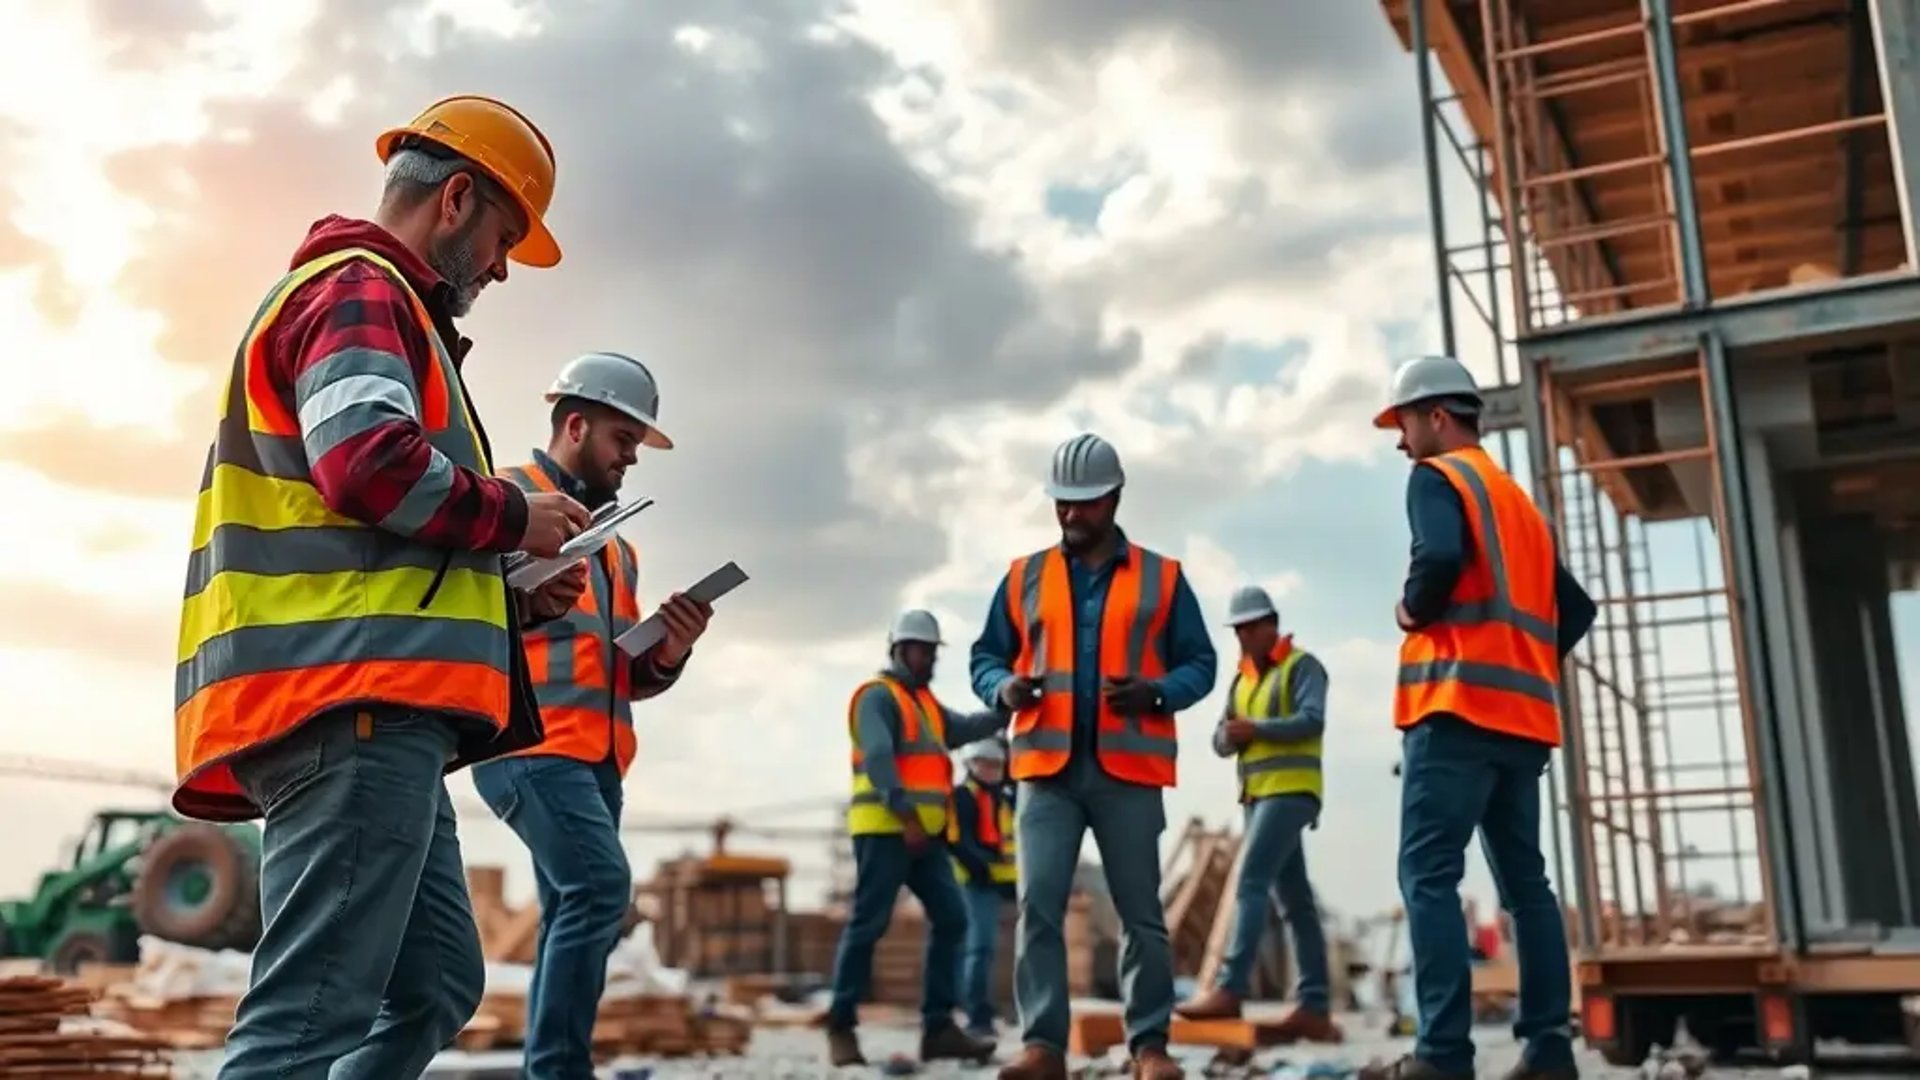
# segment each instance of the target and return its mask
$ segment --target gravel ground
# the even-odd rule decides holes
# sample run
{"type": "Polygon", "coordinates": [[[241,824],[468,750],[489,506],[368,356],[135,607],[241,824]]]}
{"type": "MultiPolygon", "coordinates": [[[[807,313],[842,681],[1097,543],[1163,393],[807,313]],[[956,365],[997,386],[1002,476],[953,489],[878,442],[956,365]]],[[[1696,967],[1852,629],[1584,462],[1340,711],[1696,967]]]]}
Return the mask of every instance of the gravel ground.
{"type": "MultiPolygon", "coordinates": [[[[600,1070],[601,1080],[735,1080],[791,1080],[832,1077],[878,1077],[890,1074],[878,1066],[894,1054],[910,1061],[917,1048],[917,1030],[909,1026],[866,1024],[861,1031],[864,1050],[874,1067],[834,1070],[825,1065],[824,1035],[816,1030],[797,1028],[762,1028],[755,1031],[749,1054],[740,1058],[704,1060],[620,1061],[600,1070]]],[[[1342,1017],[1350,1041],[1343,1046],[1269,1050],[1255,1057],[1254,1068],[1221,1073],[1232,1076],[1289,1075],[1276,1069],[1285,1063],[1302,1071],[1291,1075],[1305,1078],[1310,1067],[1315,1080],[1332,1080],[1371,1059],[1394,1057],[1410,1048],[1410,1040],[1375,1037],[1381,1021],[1360,1016],[1342,1017]]],[[[427,1074],[430,1080],[515,1080],[518,1055],[509,1051],[486,1054],[443,1054],[427,1074]]],[[[1518,1047],[1505,1027],[1487,1026],[1476,1031],[1479,1077],[1497,1078],[1517,1060],[1518,1047]]],[[[1766,1080],[1806,1078],[1806,1071],[1784,1072],[1775,1068],[1714,1068],[1708,1071],[1709,1080],[1766,1080]]],[[[1584,1078],[1621,1080],[1642,1075],[1639,1069],[1608,1067],[1593,1052],[1581,1050],[1581,1071],[1584,1078]]],[[[993,1077],[998,1066],[974,1068],[942,1061],[916,1071],[928,1077],[993,1077]]],[[[211,1080],[220,1055],[214,1053],[179,1062],[181,1080],[211,1080]]],[[[1917,1076],[1911,1066],[1886,1069],[1847,1068],[1848,1080],[1892,1080],[1917,1076]]],[[[1201,1077],[1212,1053],[1208,1050],[1174,1048],[1191,1077],[1201,1077]]],[[[1117,1049],[1112,1070],[1082,1061],[1076,1077],[1126,1076],[1117,1049]]],[[[1008,1031],[998,1060],[1005,1063],[1018,1049],[1018,1039],[1008,1031]]]]}

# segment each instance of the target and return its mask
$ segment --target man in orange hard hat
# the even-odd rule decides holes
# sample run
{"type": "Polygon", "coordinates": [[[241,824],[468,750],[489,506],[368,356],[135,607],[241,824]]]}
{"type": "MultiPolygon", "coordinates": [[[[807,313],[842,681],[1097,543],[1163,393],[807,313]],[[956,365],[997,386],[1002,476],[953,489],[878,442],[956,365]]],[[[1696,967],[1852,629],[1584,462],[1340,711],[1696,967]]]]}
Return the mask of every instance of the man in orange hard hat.
{"type": "Polygon", "coordinates": [[[177,811],[207,821],[263,819],[262,931],[219,1078],[415,1078],[471,1017],[482,993],[483,969],[444,773],[539,742],[540,734],[519,629],[565,613],[585,583],[576,571],[526,595],[505,585],[502,553],[553,554],[588,521],[587,510],[564,493],[528,493],[494,473],[489,446],[461,377],[469,343],[453,327],[487,285],[507,278],[507,261],[551,267],[561,254],[544,221],[555,181],[552,147],[523,115],[488,97],[444,99],[376,142],[387,171],[384,195],[371,221],[329,216],[312,226],[240,341],[201,486],[182,611],[176,680],[177,811]]]}
{"type": "Polygon", "coordinates": [[[1556,692],[1562,660],[1592,626],[1596,606],[1558,559],[1550,526],[1528,495],[1479,445],[1482,398],[1471,373],[1454,357],[1417,357],[1398,368],[1387,405],[1375,418],[1375,427],[1400,432],[1399,447],[1414,463],[1406,492],[1412,540],[1409,570],[1394,617],[1403,634],[1394,701],[1395,724],[1403,733],[1399,882],[1405,904],[1419,1024],[1412,1054],[1359,1069],[1358,1080],[1469,1080],[1475,1076],[1468,932],[1458,893],[1467,847],[1477,832],[1515,930],[1519,971],[1519,1016],[1513,1030],[1526,1046],[1506,1080],[1577,1080],[1571,1044],[1569,967],[1565,928],[1540,847],[1540,778],[1561,738],[1556,692]]]}

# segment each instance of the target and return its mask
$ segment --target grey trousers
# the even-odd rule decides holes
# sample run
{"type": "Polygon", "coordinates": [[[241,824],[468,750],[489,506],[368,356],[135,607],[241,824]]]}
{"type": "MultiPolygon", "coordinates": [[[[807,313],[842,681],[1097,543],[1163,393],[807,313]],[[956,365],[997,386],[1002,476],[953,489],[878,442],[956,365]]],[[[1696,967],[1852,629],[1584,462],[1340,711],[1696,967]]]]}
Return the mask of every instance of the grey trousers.
{"type": "Polygon", "coordinates": [[[1162,790],[1112,779],[1089,757],[1076,756],[1058,777],[1020,782],[1017,796],[1018,928],[1015,980],[1015,999],[1026,1043],[1066,1052],[1070,1019],[1067,962],[1063,928],[1084,834],[1092,831],[1122,930],[1120,974],[1129,1049],[1166,1045],[1174,1001],[1172,959],[1160,896],[1161,869],[1158,840],[1166,825],[1162,790]]]}

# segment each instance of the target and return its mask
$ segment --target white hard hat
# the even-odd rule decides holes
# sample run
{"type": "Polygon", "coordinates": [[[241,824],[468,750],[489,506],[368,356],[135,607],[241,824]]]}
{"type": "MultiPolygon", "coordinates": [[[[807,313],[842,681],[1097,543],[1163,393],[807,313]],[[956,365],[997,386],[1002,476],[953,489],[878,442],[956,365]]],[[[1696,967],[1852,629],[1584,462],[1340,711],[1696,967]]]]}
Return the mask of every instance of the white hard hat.
{"type": "Polygon", "coordinates": [[[1005,763],[1008,756],[1006,747],[997,736],[973,741],[961,749],[962,761],[987,760],[1005,763]]]}
{"type": "Polygon", "coordinates": [[[1046,486],[1048,496],[1058,501],[1079,502],[1097,499],[1121,487],[1125,479],[1117,451],[1097,434],[1083,433],[1067,440],[1057,447],[1052,458],[1049,480],[1046,486]]]}
{"type": "Polygon", "coordinates": [[[1231,596],[1226,626],[1237,626],[1271,616],[1277,618],[1277,611],[1269,595],[1263,588],[1256,586],[1243,586],[1231,596]]]}
{"type": "Polygon", "coordinates": [[[1473,412],[1477,412],[1481,399],[1480,391],[1472,375],[1458,359],[1445,355],[1425,355],[1406,361],[1395,371],[1387,405],[1374,419],[1374,427],[1390,430],[1397,427],[1397,409],[1407,405],[1433,398],[1457,398],[1471,403],[1473,412]]]}
{"type": "Polygon", "coordinates": [[[888,645],[911,641],[937,645],[943,644],[936,618],[931,612],[920,609],[912,609],[903,612],[897,617],[888,635],[888,645]]]}
{"type": "Polygon", "coordinates": [[[563,397],[576,397],[606,405],[646,426],[643,444],[656,449],[672,449],[673,441],[658,428],[659,396],[657,383],[646,366],[636,359],[621,354],[601,351],[583,354],[568,362],[561,370],[545,395],[545,401],[554,402],[563,397]]]}

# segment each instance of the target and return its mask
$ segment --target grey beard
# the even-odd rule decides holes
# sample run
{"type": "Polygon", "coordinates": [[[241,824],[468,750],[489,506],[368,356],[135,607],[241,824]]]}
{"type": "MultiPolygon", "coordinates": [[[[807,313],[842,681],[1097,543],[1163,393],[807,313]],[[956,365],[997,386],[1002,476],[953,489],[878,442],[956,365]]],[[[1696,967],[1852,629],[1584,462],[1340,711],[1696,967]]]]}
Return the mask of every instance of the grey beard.
{"type": "Polygon", "coordinates": [[[478,296],[479,287],[476,283],[478,272],[477,260],[466,235],[456,234],[437,244],[429,254],[428,264],[453,287],[453,296],[449,304],[449,314],[457,319],[469,313],[478,296]]]}

